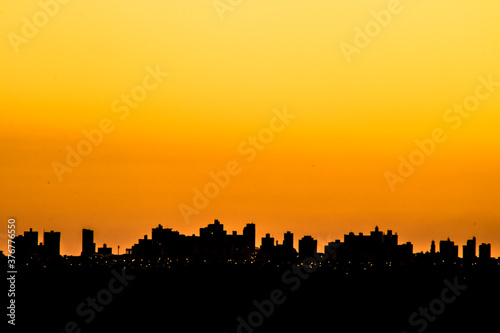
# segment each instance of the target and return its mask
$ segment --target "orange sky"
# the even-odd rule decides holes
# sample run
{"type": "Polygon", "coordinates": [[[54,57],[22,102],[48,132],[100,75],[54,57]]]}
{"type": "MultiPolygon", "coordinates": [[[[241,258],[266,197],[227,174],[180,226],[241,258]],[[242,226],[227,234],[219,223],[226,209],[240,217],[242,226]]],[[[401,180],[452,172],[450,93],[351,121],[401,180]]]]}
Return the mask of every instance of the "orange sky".
{"type": "Polygon", "coordinates": [[[22,1],[0,3],[1,60],[0,65],[0,150],[3,158],[0,215],[4,221],[0,250],[6,251],[7,218],[15,216],[19,233],[28,229],[62,231],[61,249],[64,254],[81,253],[81,228],[94,228],[96,244],[127,249],[160,223],[186,234],[196,233],[217,217],[229,231],[241,233],[245,223],[256,222],[258,241],[267,231],[281,242],[285,231],[295,232],[295,242],[306,233],[316,237],[321,247],[351,231],[367,233],[376,226],[398,232],[401,242],[413,241],[415,251],[429,250],[431,240],[450,238],[461,246],[474,235],[479,243],[492,243],[492,255],[500,257],[500,171],[498,125],[500,121],[500,26],[498,1],[487,0],[476,3],[451,1],[330,1],[242,1],[230,8],[210,1],[69,1],[22,1]],[[203,191],[213,180],[211,174],[227,170],[228,162],[234,171],[224,189],[219,187],[202,210],[193,206],[194,188],[203,191]],[[403,177],[400,156],[420,164],[403,177]],[[67,147],[88,155],[68,166],[67,147]],[[429,154],[419,153],[416,139],[428,144],[429,154]],[[429,146],[434,130],[441,131],[441,142],[429,146]],[[88,144],[83,130],[93,134],[94,144],[88,144]],[[286,110],[290,118],[275,118],[286,110]],[[186,214],[187,205],[197,213],[186,214]]]}

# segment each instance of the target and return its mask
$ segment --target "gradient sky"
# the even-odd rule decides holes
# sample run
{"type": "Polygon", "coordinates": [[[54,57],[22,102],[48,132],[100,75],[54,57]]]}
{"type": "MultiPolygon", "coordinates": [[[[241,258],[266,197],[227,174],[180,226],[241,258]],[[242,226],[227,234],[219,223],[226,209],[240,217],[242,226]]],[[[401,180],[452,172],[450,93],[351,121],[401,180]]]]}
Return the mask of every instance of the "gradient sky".
{"type": "Polygon", "coordinates": [[[16,217],[18,233],[33,227],[42,234],[43,230],[62,231],[61,253],[80,254],[82,228],[93,228],[98,248],[105,242],[122,253],[160,223],[186,234],[196,234],[216,217],[230,231],[241,233],[245,223],[256,222],[258,241],[267,231],[281,242],[287,229],[295,233],[295,242],[306,233],[318,239],[321,247],[351,231],[367,233],[376,226],[397,231],[401,242],[412,241],[415,251],[428,251],[432,240],[451,239],[461,246],[474,235],[479,243],[492,242],[492,254],[500,257],[500,135],[500,85],[456,130],[443,117],[447,109],[473,95],[481,77],[500,82],[500,3],[496,1],[401,1],[399,13],[347,62],[341,48],[342,43],[355,44],[356,30],[375,20],[370,12],[386,9],[391,1],[345,1],[331,0],[243,1],[220,18],[211,1],[119,1],[73,0],[61,7],[16,49],[11,42],[13,33],[22,36],[25,16],[31,23],[41,10],[38,0],[0,2],[0,74],[0,142],[2,183],[0,214],[4,227],[0,232],[1,250],[6,251],[7,218],[16,217]],[[65,173],[61,182],[53,169],[52,162],[65,163],[67,146],[74,148],[85,138],[81,131],[98,128],[102,119],[110,119],[114,127],[72,173],[65,173]],[[195,188],[202,190],[212,180],[209,173],[222,171],[230,160],[237,160],[242,171],[187,223],[179,209],[180,204],[192,205],[195,188]],[[403,183],[397,183],[393,192],[384,175],[387,171],[397,174],[400,155],[407,158],[417,147],[414,141],[430,138],[435,128],[442,128],[447,137],[403,183]],[[237,148],[269,125],[276,108],[296,116],[250,163],[237,148]],[[143,82],[148,67],[170,73],[122,120],[111,104],[143,82]]]}

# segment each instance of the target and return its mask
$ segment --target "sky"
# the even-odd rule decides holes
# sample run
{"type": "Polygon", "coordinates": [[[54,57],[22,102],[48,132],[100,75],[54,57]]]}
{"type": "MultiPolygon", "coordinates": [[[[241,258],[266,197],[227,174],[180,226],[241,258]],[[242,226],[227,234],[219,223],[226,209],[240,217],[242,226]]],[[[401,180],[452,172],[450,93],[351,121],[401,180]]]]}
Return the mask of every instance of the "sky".
{"type": "Polygon", "coordinates": [[[353,1],[335,0],[299,1],[230,0],[136,1],[21,0],[0,2],[0,89],[1,215],[0,250],[6,251],[8,218],[15,218],[18,235],[30,228],[39,232],[39,243],[44,230],[61,231],[61,253],[78,256],[81,251],[81,228],[93,228],[98,248],[105,244],[122,253],[159,224],[190,236],[218,218],[228,231],[241,232],[246,223],[256,223],[257,245],[267,232],[281,243],[286,230],[295,233],[295,246],[300,237],[312,234],[320,248],[347,233],[391,229],[398,233],[400,243],[411,241],[416,252],[429,250],[431,241],[449,238],[461,246],[474,235],[479,243],[492,243],[492,256],[500,257],[500,137],[497,130],[500,119],[500,3],[494,0],[470,1],[388,0],[353,1]]]}

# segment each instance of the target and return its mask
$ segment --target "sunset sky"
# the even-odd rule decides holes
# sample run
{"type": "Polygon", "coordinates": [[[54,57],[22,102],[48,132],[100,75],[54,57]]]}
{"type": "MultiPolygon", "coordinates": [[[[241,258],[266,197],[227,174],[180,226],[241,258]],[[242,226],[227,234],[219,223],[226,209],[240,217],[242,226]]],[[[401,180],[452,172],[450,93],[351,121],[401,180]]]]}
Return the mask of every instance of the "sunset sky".
{"type": "Polygon", "coordinates": [[[307,233],[318,239],[319,248],[351,231],[367,233],[376,226],[398,232],[400,243],[412,241],[415,252],[429,250],[431,241],[452,238],[460,247],[474,235],[479,243],[492,243],[492,256],[500,256],[500,48],[500,4],[497,0],[470,1],[388,0],[246,1],[213,0],[152,1],[82,0],[3,1],[0,5],[0,85],[1,217],[3,221],[0,250],[6,251],[7,218],[16,218],[18,234],[32,227],[43,242],[43,229],[62,232],[61,254],[81,254],[81,228],[94,229],[96,246],[107,245],[123,253],[159,223],[185,234],[199,234],[199,229],[218,218],[228,231],[241,232],[246,223],[256,222],[257,244],[267,231],[281,243],[285,231],[295,232],[295,243],[307,233]],[[201,210],[195,207],[196,191],[214,190],[212,175],[227,169],[229,163],[236,170],[223,189],[219,184],[201,210]],[[68,149],[87,153],[71,167],[67,161],[68,149]],[[419,162],[412,171],[400,166],[401,158],[419,162]],[[436,129],[442,142],[430,144],[436,129]],[[89,147],[84,131],[95,134],[89,147]],[[415,140],[428,144],[419,148],[415,140]]]}

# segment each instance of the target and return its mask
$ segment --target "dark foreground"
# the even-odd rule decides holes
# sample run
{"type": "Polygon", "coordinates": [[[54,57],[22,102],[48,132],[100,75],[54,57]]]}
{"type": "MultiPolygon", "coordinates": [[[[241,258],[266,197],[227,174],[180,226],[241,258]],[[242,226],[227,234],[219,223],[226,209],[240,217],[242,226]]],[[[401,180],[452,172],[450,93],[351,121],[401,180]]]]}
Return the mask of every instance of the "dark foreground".
{"type": "Polygon", "coordinates": [[[472,267],[466,270],[457,267],[438,270],[419,267],[368,272],[364,271],[347,273],[331,269],[311,272],[293,271],[288,267],[227,266],[189,267],[166,270],[145,270],[129,269],[123,272],[121,267],[96,267],[88,269],[53,269],[19,272],[16,283],[16,331],[25,332],[280,332],[498,332],[500,308],[500,276],[498,267],[472,267]]]}

